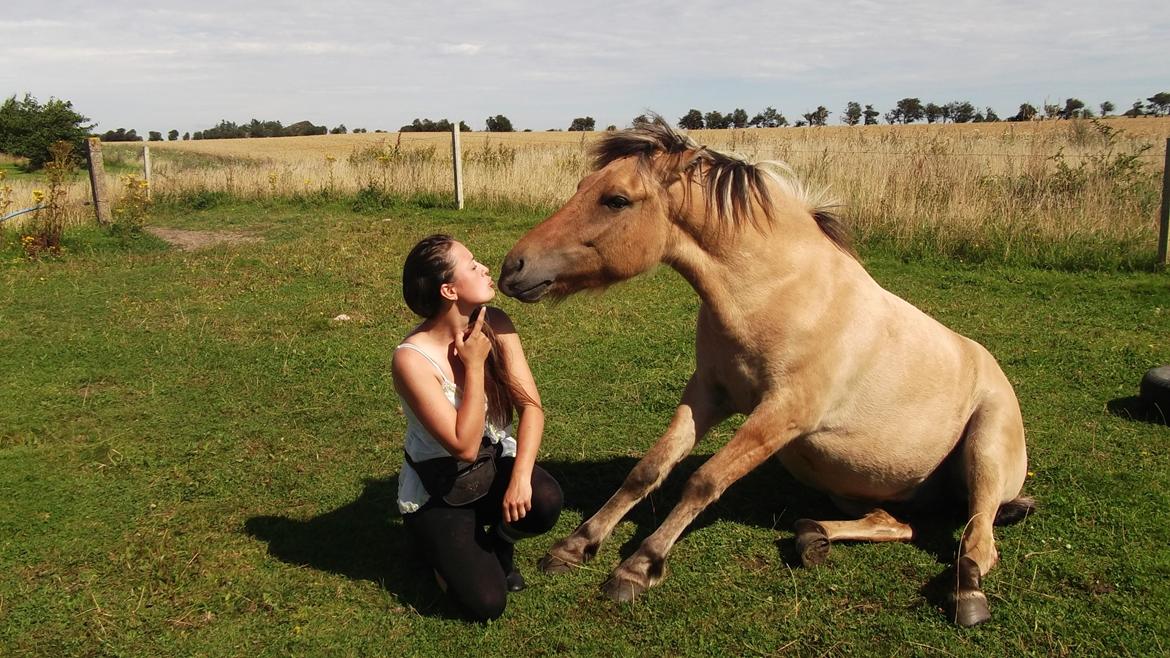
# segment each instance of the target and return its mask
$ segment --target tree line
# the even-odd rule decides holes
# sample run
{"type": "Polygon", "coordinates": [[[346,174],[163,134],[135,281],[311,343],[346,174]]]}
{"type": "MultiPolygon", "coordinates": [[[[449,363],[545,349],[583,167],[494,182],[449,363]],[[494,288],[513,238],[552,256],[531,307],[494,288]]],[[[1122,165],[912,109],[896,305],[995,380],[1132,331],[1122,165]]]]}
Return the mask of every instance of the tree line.
{"type": "MultiPolygon", "coordinates": [[[[39,169],[50,159],[49,147],[56,142],[69,141],[78,155],[83,152],[82,140],[96,135],[104,141],[144,141],[135,130],[120,128],[93,135],[90,119],[77,112],[70,101],[53,98],[43,104],[27,93],[20,99],[13,95],[0,104],[0,152],[28,159],[28,169],[39,169]]],[[[849,100],[839,118],[846,125],[876,125],[880,118],[891,124],[909,124],[924,120],[928,123],[956,123],[1091,118],[1098,114],[1078,98],[1068,98],[1061,104],[1044,104],[1039,108],[1029,103],[1022,103],[1014,115],[1002,120],[990,106],[980,109],[968,101],[953,101],[945,103],[923,102],[918,97],[907,97],[883,114],[871,105],[849,100]]],[[[244,125],[224,120],[214,127],[180,136],[183,140],[217,139],[338,134],[350,132],[343,123],[331,129],[304,120],[285,127],[281,122],[253,119],[244,125]]],[[[714,129],[789,126],[788,118],[771,105],[751,116],[741,107],[728,112],[689,110],[676,123],[682,129],[714,129]]],[[[1170,116],[1170,92],[1159,92],[1144,100],[1136,100],[1121,117],[1170,116]]],[[[453,125],[449,120],[416,119],[400,128],[400,132],[449,132],[453,125]]],[[[831,112],[822,104],[791,124],[795,126],[825,126],[831,112]]],[[[513,132],[513,124],[505,115],[497,114],[486,119],[486,129],[490,132],[513,132]]],[[[567,131],[593,131],[597,125],[591,116],[573,118],[567,131]]],[[[1107,101],[1098,105],[1100,116],[1113,116],[1116,106],[1107,101]]],[[[148,131],[147,141],[163,141],[163,134],[158,131],[148,131]]],[[[165,137],[172,142],[180,139],[179,130],[171,129],[165,137]]],[[[646,114],[633,118],[632,124],[649,121],[646,114]]],[[[460,132],[473,130],[465,122],[459,121],[460,132]]],[[[357,128],[352,133],[366,133],[367,129],[357,128]]],[[[611,124],[605,130],[617,130],[611,124]]]]}

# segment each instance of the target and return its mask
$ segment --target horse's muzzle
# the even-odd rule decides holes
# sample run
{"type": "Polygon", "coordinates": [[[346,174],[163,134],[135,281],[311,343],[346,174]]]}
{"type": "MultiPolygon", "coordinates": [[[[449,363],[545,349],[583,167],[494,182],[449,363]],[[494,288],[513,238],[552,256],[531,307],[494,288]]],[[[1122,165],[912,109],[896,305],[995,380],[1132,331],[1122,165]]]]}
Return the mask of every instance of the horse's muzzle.
{"type": "Polygon", "coordinates": [[[524,258],[509,254],[505,259],[498,282],[498,289],[506,295],[524,302],[537,302],[545,295],[553,283],[553,279],[539,274],[524,258]]]}

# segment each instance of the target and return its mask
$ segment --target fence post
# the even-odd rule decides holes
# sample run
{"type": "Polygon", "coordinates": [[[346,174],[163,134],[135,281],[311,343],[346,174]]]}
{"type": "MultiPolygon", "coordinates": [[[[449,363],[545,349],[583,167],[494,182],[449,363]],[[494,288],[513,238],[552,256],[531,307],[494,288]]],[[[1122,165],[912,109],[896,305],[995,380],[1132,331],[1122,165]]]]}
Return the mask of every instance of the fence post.
{"type": "Polygon", "coordinates": [[[148,145],[144,145],[142,154],[143,164],[144,179],[146,183],[146,196],[149,200],[152,196],[153,185],[152,180],[152,170],[150,148],[148,145]]]}
{"type": "Polygon", "coordinates": [[[464,205],[461,164],[460,129],[460,122],[457,122],[452,125],[452,149],[454,173],[454,188],[456,205],[457,209],[463,209],[464,205]]]}
{"type": "Polygon", "coordinates": [[[99,225],[106,225],[110,223],[111,217],[100,138],[90,136],[87,140],[87,154],[93,202],[96,219],[99,225]]]}
{"type": "Polygon", "coordinates": [[[1167,138],[1164,164],[1162,198],[1160,212],[1160,226],[1159,231],[1157,267],[1164,270],[1167,266],[1168,246],[1170,239],[1170,138],[1167,138]]]}

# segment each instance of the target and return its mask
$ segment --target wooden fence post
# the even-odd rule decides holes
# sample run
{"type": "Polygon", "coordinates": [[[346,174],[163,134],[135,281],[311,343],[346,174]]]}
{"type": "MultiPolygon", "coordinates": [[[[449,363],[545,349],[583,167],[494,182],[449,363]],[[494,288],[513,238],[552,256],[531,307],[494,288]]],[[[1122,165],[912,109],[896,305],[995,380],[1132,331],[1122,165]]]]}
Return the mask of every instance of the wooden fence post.
{"type": "Polygon", "coordinates": [[[1170,138],[1167,138],[1164,166],[1162,196],[1160,212],[1160,222],[1158,244],[1157,266],[1163,270],[1167,268],[1168,246],[1170,239],[1170,138]]]}
{"type": "Polygon", "coordinates": [[[152,170],[150,148],[148,145],[144,145],[142,155],[143,163],[144,179],[146,183],[146,196],[148,200],[152,197],[153,186],[152,177],[152,170]]]}
{"type": "Polygon", "coordinates": [[[92,137],[87,139],[87,154],[89,166],[89,173],[96,219],[99,225],[105,226],[111,222],[111,214],[106,182],[100,138],[92,137]]]}
{"type": "Polygon", "coordinates": [[[461,159],[460,134],[460,122],[457,122],[452,125],[452,147],[454,174],[454,182],[456,207],[461,210],[464,206],[463,186],[462,182],[461,159]]]}

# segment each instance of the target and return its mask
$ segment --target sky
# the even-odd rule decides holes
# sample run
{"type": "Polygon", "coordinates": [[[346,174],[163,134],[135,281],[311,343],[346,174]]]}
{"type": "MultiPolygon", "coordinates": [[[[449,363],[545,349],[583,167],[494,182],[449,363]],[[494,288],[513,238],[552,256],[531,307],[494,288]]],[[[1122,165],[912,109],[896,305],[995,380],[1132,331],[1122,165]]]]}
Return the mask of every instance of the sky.
{"type": "Polygon", "coordinates": [[[482,131],[487,117],[504,114],[517,129],[567,128],[575,117],[593,116],[599,129],[611,124],[623,127],[648,109],[674,122],[690,109],[757,112],[773,106],[792,121],[824,104],[835,123],[850,100],[886,111],[904,96],[940,104],[963,99],[1009,117],[1025,101],[1039,107],[1075,96],[1094,109],[1109,100],[1122,112],[1134,102],[1170,88],[1170,3],[1165,0],[1013,0],[792,2],[788,0],[743,0],[660,2],[598,0],[570,3],[522,0],[400,2],[391,0],[270,1],[6,0],[0,10],[0,96],[67,99],[101,131],[120,129],[195,132],[226,121],[277,120],[287,125],[303,120],[330,127],[394,130],[416,118],[462,120],[482,131]]]}

